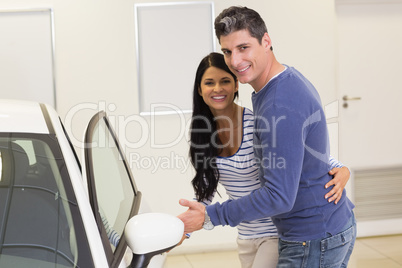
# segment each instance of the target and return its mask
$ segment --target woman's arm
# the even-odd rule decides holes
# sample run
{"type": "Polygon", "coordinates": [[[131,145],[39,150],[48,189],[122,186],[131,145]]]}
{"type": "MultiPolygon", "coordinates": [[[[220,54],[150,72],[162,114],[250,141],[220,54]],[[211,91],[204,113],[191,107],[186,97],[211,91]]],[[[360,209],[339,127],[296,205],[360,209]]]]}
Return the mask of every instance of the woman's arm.
{"type": "Polygon", "coordinates": [[[331,168],[332,168],[329,172],[329,174],[333,176],[333,179],[326,184],[324,188],[328,188],[333,185],[333,187],[325,196],[326,199],[328,199],[328,202],[332,202],[333,200],[336,205],[338,203],[342,196],[343,191],[350,177],[350,173],[349,169],[337,160],[331,156],[330,159],[331,168]]]}

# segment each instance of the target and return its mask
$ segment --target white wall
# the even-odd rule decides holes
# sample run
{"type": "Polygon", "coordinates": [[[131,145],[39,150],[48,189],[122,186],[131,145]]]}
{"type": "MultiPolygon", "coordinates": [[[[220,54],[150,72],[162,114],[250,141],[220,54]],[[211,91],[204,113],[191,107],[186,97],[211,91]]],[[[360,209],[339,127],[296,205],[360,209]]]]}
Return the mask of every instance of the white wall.
{"type": "MultiPolygon", "coordinates": [[[[176,115],[157,117],[154,121],[149,117],[139,118],[136,59],[135,48],[134,4],[158,1],[110,0],[97,1],[93,0],[1,0],[0,9],[44,7],[54,9],[56,57],[55,55],[57,109],[73,140],[81,140],[84,132],[84,126],[96,109],[105,109],[114,121],[121,140],[130,147],[134,147],[146,139],[146,143],[136,148],[127,148],[126,152],[138,185],[151,209],[155,211],[176,215],[184,211],[178,204],[179,198],[192,198],[191,177],[193,172],[190,166],[182,167],[183,162],[187,164],[188,146],[182,127],[190,120],[188,115],[181,119],[176,115]],[[161,145],[176,142],[166,148],[152,148],[150,138],[151,129],[156,129],[155,143],[161,145]],[[160,161],[161,167],[153,171],[154,166],[146,167],[152,161],[160,161]]],[[[268,1],[258,0],[238,1],[231,1],[229,5],[246,5],[258,11],[266,22],[269,33],[273,41],[274,51],[279,61],[295,67],[304,73],[317,87],[325,104],[334,100],[337,95],[335,89],[335,36],[334,32],[335,16],[333,1],[311,0],[300,1],[296,0],[268,1]]],[[[235,248],[236,229],[225,227],[210,232],[202,231],[195,235],[182,246],[176,249],[171,253],[235,248]]],[[[243,84],[240,93],[242,104],[251,108],[250,94],[252,88],[243,84]]],[[[228,6],[227,1],[215,1],[215,16],[228,6]]],[[[180,73],[171,73],[180,79],[180,73]]],[[[154,44],[156,49],[163,44],[154,44]]],[[[167,90],[174,85],[165,85],[167,90]]]]}

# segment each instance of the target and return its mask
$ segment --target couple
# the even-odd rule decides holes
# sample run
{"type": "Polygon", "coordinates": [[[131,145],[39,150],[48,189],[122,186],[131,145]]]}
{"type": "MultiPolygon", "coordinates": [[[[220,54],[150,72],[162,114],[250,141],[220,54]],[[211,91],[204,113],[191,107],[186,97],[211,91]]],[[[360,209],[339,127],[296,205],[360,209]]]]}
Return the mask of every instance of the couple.
{"type": "Polygon", "coordinates": [[[190,157],[197,173],[192,182],[198,201],[179,200],[181,205],[188,207],[187,211],[178,216],[185,224],[185,232],[189,233],[203,228],[209,230],[218,225],[238,226],[239,233],[238,242],[240,259],[243,267],[321,267],[346,267],[356,238],[356,226],[353,213],[353,205],[342,191],[350,174],[346,168],[331,168],[343,166],[329,156],[328,136],[325,117],[318,94],[314,87],[305,77],[292,67],[280,64],[273,54],[272,44],[264,22],[256,11],[244,7],[232,7],[223,11],[215,20],[215,29],[223,54],[212,53],[202,60],[197,70],[194,88],[193,119],[191,129],[190,157]],[[251,111],[233,103],[238,94],[238,83],[249,83],[254,89],[252,96],[254,116],[251,111]],[[210,204],[219,181],[229,194],[230,200],[220,203],[210,204]],[[278,163],[272,165],[276,158],[278,163]]]}

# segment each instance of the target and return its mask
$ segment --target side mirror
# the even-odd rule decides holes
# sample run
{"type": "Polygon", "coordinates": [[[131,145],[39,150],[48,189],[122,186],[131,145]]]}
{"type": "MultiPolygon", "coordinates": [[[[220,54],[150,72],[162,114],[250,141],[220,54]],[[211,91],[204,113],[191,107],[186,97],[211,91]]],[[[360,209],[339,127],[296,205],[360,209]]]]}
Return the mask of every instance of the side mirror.
{"type": "Polygon", "coordinates": [[[133,259],[130,266],[133,268],[147,267],[152,257],[158,254],[161,254],[173,248],[180,242],[184,232],[184,223],[178,218],[171,215],[160,213],[143,213],[145,214],[140,214],[133,217],[127,222],[125,229],[125,237],[128,245],[133,252],[133,259]]]}

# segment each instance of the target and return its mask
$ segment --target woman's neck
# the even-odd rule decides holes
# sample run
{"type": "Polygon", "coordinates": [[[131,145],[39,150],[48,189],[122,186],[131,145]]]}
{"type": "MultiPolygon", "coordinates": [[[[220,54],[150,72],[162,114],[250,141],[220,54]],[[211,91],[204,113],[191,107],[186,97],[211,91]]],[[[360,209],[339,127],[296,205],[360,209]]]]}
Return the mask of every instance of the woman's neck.
{"type": "Polygon", "coordinates": [[[216,121],[217,127],[219,129],[232,129],[236,128],[241,124],[242,120],[242,107],[234,103],[231,106],[224,110],[212,112],[216,121]]]}
{"type": "Polygon", "coordinates": [[[224,113],[214,114],[216,122],[217,128],[217,133],[220,141],[220,145],[219,156],[226,157],[231,156],[235,154],[239,148],[241,144],[243,131],[243,107],[234,104],[232,109],[226,109],[224,113]]]}

